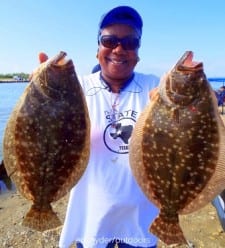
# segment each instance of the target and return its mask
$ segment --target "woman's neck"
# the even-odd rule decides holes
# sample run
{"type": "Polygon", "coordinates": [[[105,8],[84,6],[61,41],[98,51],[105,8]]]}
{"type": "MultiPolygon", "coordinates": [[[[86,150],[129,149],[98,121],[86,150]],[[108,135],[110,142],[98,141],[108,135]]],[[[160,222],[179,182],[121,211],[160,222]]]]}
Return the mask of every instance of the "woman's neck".
{"type": "Polygon", "coordinates": [[[128,78],[121,80],[117,79],[119,80],[115,80],[105,79],[105,77],[101,74],[103,73],[100,73],[100,77],[103,83],[104,84],[114,93],[120,93],[120,91],[126,87],[132,80],[134,76],[134,73],[128,78]]]}

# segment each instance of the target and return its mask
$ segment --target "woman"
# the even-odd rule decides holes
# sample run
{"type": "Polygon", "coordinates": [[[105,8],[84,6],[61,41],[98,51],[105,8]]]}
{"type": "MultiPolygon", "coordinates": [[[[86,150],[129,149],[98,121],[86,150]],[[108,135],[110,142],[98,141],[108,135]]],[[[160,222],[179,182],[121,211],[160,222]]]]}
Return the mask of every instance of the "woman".
{"type": "Polygon", "coordinates": [[[91,153],[89,163],[85,172],[77,185],[71,190],[65,222],[62,231],[59,244],[60,248],[68,248],[73,242],[78,241],[78,247],[92,248],[119,247],[157,247],[157,238],[149,232],[149,226],[158,213],[158,209],[147,199],[137,184],[130,169],[128,151],[129,139],[137,118],[147,103],[149,96],[148,92],[157,86],[158,78],[152,75],[146,75],[134,72],[135,67],[139,60],[138,51],[140,46],[142,31],[142,19],[135,9],[125,6],[120,6],[109,11],[101,20],[99,26],[97,56],[101,70],[80,79],[88,105],[91,122],[91,153]]]}

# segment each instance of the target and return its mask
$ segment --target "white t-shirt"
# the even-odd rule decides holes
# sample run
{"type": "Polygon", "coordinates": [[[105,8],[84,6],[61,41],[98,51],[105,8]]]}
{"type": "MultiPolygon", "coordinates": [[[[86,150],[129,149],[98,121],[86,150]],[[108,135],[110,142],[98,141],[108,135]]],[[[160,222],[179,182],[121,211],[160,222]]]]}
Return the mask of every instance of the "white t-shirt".
{"type": "Polygon", "coordinates": [[[59,243],[60,248],[67,248],[75,241],[81,242],[85,248],[105,248],[108,242],[114,239],[119,239],[126,243],[135,246],[149,247],[157,244],[157,238],[149,232],[149,226],[152,222],[158,213],[158,209],[147,199],[136,182],[132,174],[129,163],[128,146],[132,130],[139,115],[149,100],[149,91],[158,85],[158,78],[152,75],[147,75],[135,73],[133,78],[119,94],[112,93],[105,83],[100,78],[100,73],[98,72],[80,79],[88,105],[91,124],[91,151],[89,163],[84,174],[78,183],[71,191],[66,216],[59,243]]]}

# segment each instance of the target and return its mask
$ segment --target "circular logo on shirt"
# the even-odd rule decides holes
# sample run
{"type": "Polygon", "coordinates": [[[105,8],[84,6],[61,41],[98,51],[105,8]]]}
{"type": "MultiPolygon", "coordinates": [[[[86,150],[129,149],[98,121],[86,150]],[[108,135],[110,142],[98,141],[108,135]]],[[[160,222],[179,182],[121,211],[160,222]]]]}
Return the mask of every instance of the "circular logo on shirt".
{"type": "Polygon", "coordinates": [[[111,151],[116,153],[123,154],[128,153],[128,151],[129,141],[135,124],[135,120],[131,118],[122,118],[113,123],[109,124],[105,129],[104,134],[104,142],[107,148],[111,151]]]}

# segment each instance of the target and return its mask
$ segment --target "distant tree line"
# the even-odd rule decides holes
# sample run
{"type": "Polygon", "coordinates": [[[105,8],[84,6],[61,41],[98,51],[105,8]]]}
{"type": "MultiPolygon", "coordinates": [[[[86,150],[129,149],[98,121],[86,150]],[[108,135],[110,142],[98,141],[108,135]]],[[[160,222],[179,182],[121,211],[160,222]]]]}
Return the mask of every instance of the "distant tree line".
{"type": "Polygon", "coordinates": [[[15,77],[17,77],[23,80],[27,80],[29,78],[29,74],[21,72],[22,73],[14,73],[0,74],[0,80],[1,78],[4,79],[11,79],[15,77]]]}

